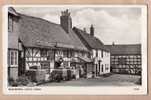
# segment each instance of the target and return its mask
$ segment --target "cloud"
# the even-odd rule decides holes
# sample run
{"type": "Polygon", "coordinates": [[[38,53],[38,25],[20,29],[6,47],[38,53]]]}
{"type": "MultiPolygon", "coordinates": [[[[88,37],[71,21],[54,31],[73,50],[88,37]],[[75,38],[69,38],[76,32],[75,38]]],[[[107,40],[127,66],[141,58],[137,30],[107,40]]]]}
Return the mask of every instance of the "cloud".
{"type": "Polygon", "coordinates": [[[60,22],[59,16],[57,15],[53,15],[47,14],[42,17],[42,18],[49,21],[59,24],[60,22]]]}
{"type": "MultiPolygon", "coordinates": [[[[89,32],[89,28],[91,24],[93,24],[95,28],[95,36],[99,38],[101,40],[106,44],[110,44],[114,41],[116,43],[122,44],[122,43],[126,44],[127,43],[140,43],[141,22],[141,9],[135,8],[97,8],[97,10],[92,8],[75,8],[77,7],[69,9],[69,10],[71,13],[73,26],[75,26],[82,29],[85,27],[88,32],[89,32]]],[[[23,8],[21,9],[17,9],[19,12],[34,16],[40,17],[49,21],[59,24],[60,22],[60,14],[62,10],[67,9],[65,8],[42,8],[44,9],[38,8],[23,8]]]]}
{"type": "Polygon", "coordinates": [[[78,11],[74,17],[73,15],[73,24],[78,27],[86,27],[88,31],[91,24],[94,24],[95,28],[95,35],[101,39],[104,43],[111,44],[113,41],[117,43],[140,43],[140,33],[141,29],[140,24],[141,22],[139,17],[137,16],[129,17],[131,16],[127,13],[125,14],[123,13],[122,12],[120,16],[114,16],[112,15],[108,12],[104,10],[100,10],[98,11],[91,9],[83,9],[85,10],[78,11]]]}

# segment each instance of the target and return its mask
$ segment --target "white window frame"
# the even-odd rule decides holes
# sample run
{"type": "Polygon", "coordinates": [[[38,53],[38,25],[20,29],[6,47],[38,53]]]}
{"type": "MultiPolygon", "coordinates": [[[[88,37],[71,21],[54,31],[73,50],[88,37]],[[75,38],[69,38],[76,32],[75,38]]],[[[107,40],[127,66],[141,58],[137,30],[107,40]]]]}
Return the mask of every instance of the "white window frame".
{"type": "Polygon", "coordinates": [[[17,50],[9,50],[9,61],[10,61],[10,67],[17,67],[18,66],[18,51],[17,50]],[[13,53],[14,55],[13,59],[11,59],[11,57],[12,56],[11,53],[13,53]],[[11,61],[13,60],[13,64],[11,64],[11,61]],[[16,52],[16,55],[15,55],[16,52]],[[15,58],[17,58],[15,59],[15,58]],[[15,57],[16,56],[16,57],[15,57]]]}

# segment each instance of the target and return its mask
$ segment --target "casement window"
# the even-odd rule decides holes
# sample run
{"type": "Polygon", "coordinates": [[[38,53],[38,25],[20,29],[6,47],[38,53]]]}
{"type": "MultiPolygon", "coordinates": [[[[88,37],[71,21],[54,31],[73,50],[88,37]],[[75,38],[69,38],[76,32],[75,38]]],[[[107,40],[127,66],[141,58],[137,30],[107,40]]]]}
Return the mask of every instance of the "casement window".
{"type": "Polygon", "coordinates": [[[102,69],[101,69],[103,73],[104,67],[102,63],[102,69]]]}
{"type": "Polygon", "coordinates": [[[96,57],[98,57],[98,50],[96,50],[96,57]]]}
{"type": "Polygon", "coordinates": [[[63,52],[63,56],[66,57],[68,56],[68,53],[65,49],[63,52]]]}
{"type": "Polygon", "coordinates": [[[56,50],[56,55],[59,57],[63,57],[63,51],[61,50],[56,50]]]}
{"type": "Polygon", "coordinates": [[[126,58],[120,58],[119,57],[118,62],[120,65],[125,65],[126,63],[126,58]]]}
{"type": "Polygon", "coordinates": [[[11,32],[13,31],[13,19],[11,15],[8,15],[8,31],[11,32]]]}
{"type": "Polygon", "coordinates": [[[41,50],[40,55],[41,53],[41,57],[46,57],[47,55],[47,50],[41,50]]]}
{"type": "Polygon", "coordinates": [[[13,66],[11,67],[16,66],[18,65],[18,51],[14,50],[10,50],[9,52],[9,56],[10,66],[13,66]]]}
{"type": "Polygon", "coordinates": [[[102,59],[103,57],[103,55],[104,51],[102,50],[101,54],[102,52],[101,56],[102,54],[102,59]]]}

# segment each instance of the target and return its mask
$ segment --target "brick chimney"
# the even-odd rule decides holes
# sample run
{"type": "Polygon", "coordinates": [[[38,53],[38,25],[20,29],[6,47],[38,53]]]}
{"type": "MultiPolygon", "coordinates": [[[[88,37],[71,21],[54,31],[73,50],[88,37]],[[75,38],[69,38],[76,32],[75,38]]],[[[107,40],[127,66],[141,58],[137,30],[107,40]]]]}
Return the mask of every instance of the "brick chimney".
{"type": "Polygon", "coordinates": [[[112,42],[112,46],[115,46],[115,42],[112,42]]]}
{"type": "Polygon", "coordinates": [[[70,12],[67,10],[69,9],[66,10],[61,12],[60,21],[60,23],[63,29],[68,33],[71,31],[72,27],[72,19],[70,15],[70,12]]]}
{"type": "Polygon", "coordinates": [[[83,31],[86,32],[86,28],[83,28],[83,31]]]}
{"type": "Polygon", "coordinates": [[[91,25],[90,30],[90,35],[93,36],[94,36],[94,29],[93,25],[91,25]]]}

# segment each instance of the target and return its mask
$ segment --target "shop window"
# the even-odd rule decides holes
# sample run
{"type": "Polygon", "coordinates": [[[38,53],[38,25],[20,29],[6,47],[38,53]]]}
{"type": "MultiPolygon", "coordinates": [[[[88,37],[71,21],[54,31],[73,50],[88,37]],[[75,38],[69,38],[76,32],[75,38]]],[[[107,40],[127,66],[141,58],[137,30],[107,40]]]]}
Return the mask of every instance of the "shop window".
{"type": "Polygon", "coordinates": [[[10,57],[9,55],[10,59],[9,57],[10,65],[13,66],[19,65],[18,64],[18,51],[14,50],[11,50],[10,53],[10,57]]]}

